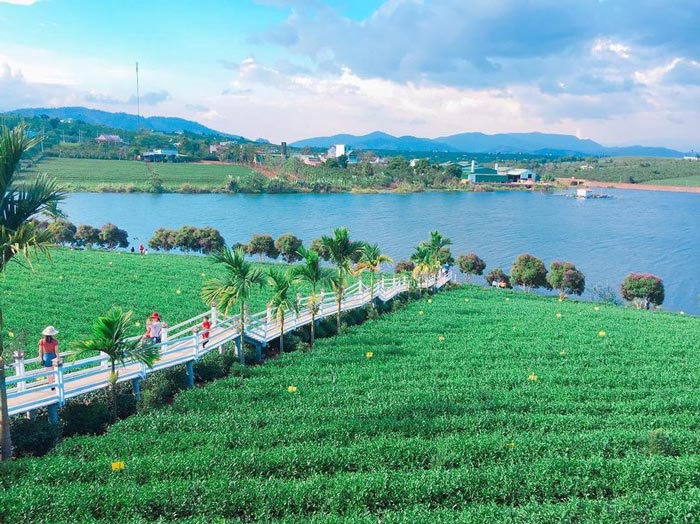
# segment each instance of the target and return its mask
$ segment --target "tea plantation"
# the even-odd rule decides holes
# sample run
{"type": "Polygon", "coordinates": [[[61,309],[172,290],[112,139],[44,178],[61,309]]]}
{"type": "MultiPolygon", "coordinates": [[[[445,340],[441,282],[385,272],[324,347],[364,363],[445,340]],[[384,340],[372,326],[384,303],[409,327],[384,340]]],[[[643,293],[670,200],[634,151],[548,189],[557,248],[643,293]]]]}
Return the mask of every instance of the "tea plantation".
{"type": "Polygon", "coordinates": [[[700,329],[697,318],[540,297],[470,286],[419,300],[398,311],[350,329],[344,336],[319,340],[313,352],[295,351],[253,369],[247,378],[231,377],[179,394],[171,407],[116,423],[104,436],[67,439],[43,459],[20,459],[1,466],[0,520],[7,522],[333,522],[381,523],[526,522],[697,522],[700,518],[700,329]],[[112,472],[113,461],[124,461],[124,470],[112,472]]]}

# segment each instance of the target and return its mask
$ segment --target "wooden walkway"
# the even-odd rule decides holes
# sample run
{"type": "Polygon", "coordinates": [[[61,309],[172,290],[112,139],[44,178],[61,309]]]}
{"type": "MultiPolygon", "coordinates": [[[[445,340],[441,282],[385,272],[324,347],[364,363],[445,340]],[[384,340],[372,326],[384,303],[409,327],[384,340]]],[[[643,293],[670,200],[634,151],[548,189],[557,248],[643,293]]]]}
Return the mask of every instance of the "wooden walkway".
{"type": "MultiPolygon", "coordinates": [[[[17,354],[13,364],[7,368],[7,379],[6,384],[10,416],[25,413],[41,407],[60,407],[70,398],[108,387],[110,374],[109,359],[104,355],[71,361],[67,352],[63,357],[56,360],[53,368],[44,368],[38,358],[24,360],[17,354]]],[[[117,367],[119,375],[118,382],[133,380],[135,391],[138,395],[141,380],[151,373],[182,364],[187,365],[189,380],[193,382],[192,364],[205,354],[217,349],[222,353],[224,344],[234,341],[238,344],[238,356],[243,358],[241,349],[240,315],[223,317],[214,307],[206,312],[165,329],[159,349],[161,355],[151,368],[133,361],[117,367]],[[202,347],[203,340],[198,329],[205,315],[209,315],[212,326],[208,342],[202,347]]],[[[361,307],[376,299],[387,302],[399,294],[409,290],[410,284],[405,275],[379,279],[372,290],[361,282],[351,285],[345,291],[341,306],[343,312],[361,307]]],[[[245,340],[255,345],[258,355],[267,343],[281,336],[281,322],[272,318],[269,311],[263,311],[246,317],[245,340]]],[[[285,315],[284,332],[288,333],[310,323],[312,317],[310,296],[300,299],[299,313],[285,315]]],[[[315,316],[317,320],[338,314],[335,293],[319,296],[318,310],[315,316]]],[[[422,288],[440,288],[450,281],[450,274],[442,274],[425,278],[419,283],[422,288]]]]}

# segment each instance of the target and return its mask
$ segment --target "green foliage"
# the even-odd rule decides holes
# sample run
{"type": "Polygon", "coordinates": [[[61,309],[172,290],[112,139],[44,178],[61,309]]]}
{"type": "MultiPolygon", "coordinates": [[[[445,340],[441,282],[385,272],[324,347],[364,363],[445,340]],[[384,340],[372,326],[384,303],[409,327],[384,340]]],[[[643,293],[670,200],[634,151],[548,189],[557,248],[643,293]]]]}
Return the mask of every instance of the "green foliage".
{"type": "Polygon", "coordinates": [[[48,230],[55,240],[55,243],[64,245],[73,243],[77,230],[76,226],[66,219],[62,218],[57,218],[57,219],[49,223],[47,227],[48,230]]]}
{"type": "Polygon", "coordinates": [[[74,237],[75,245],[83,247],[91,247],[94,245],[100,245],[100,230],[90,225],[83,224],[78,226],[74,237]]]}
{"type": "MultiPolygon", "coordinates": [[[[59,436],[59,431],[58,427],[50,423],[46,416],[42,416],[30,419],[23,417],[15,417],[10,420],[10,429],[12,437],[13,452],[17,457],[38,456],[43,456],[53,448],[59,436]]],[[[0,515],[2,515],[2,506],[0,503],[0,515]]]]}
{"type": "Polygon", "coordinates": [[[119,229],[115,224],[108,223],[103,225],[98,235],[100,244],[105,246],[109,249],[113,249],[116,247],[124,248],[128,247],[128,234],[125,230],[119,229]]]}
{"type": "Polygon", "coordinates": [[[650,455],[658,455],[668,457],[677,456],[678,452],[669,434],[664,429],[656,429],[649,432],[647,442],[647,450],[650,455]]]}
{"type": "Polygon", "coordinates": [[[532,289],[541,287],[549,289],[550,287],[547,277],[547,272],[546,268],[541,260],[529,254],[522,254],[517,257],[512,267],[510,276],[512,283],[519,285],[527,291],[532,289]]]}
{"type": "Polygon", "coordinates": [[[254,234],[247,245],[247,254],[252,255],[257,255],[262,262],[263,256],[267,257],[271,259],[275,259],[279,256],[279,252],[271,235],[267,234],[254,234]]]}
{"type": "Polygon", "coordinates": [[[499,268],[495,268],[487,274],[485,279],[489,286],[499,287],[508,289],[512,288],[510,277],[506,274],[499,268]]]}
{"type": "Polygon", "coordinates": [[[16,460],[1,471],[3,518],[8,521],[158,522],[209,523],[221,520],[273,522],[441,523],[466,522],[582,522],[636,524],[640,522],[690,522],[699,511],[700,436],[696,432],[698,365],[686,341],[700,337],[696,319],[665,313],[646,315],[634,310],[468,286],[446,293],[439,293],[363,325],[333,339],[318,340],[313,352],[296,351],[246,370],[247,378],[233,376],[178,394],[170,407],[119,422],[103,436],[67,439],[45,458],[16,460]],[[676,452],[651,452],[649,431],[665,427],[676,452]],[[60,486],[61,496],[44,497],[46,485],[60,486]],[[125,471],[111,472],[110,463],[123,459],[125,471]]]}
{"type": "Polygon", "coordinates": [[[184,253],[193,252],[199,252],[205,254],[222,249],[225,245],[225,241],[217,229],[208,226],[201,228],[193,226],[183,226],[178,230],[159,228],[149,240],[148,246],[157,251],[162,250],[167,252],[173,249],[180,248],[184,253]]]}
{"type": "Polygon", "coordinates": [[[395,273],[406,273],[404,272],[411,273],[415,268],[415,262],[402,260],[397,262],[394,269],[395,273]]]}
{"type": "Polygon", "coordinates": [[[460,272],[467,275],[467,279],[474,275],[482,275],[486,267],[485,262],[475,253],[470,253],[458,256],[457,262],[460,272]]]}
{"type": "Polygon", "coordinates": [[[274,246],[277,251],[287,263],[292,263],[302,259],[298,252],[302,245],[302,240],[291,233],[281,235],[275,242],[274,246]]]}
{"type": "Polygon", "coordinates": [[[623,299],[632,302],[638,307],[646,307],[650,304],[658,306],[663,303],[665,296],[663,281],[658,277],[648,274],[633,273],[626,276],[621,285],[621,292],[623,299]]]}
{"type": "Polygon", "coordinates": [[[546,278],[551,288],[559,290],[561,295],[574,294],[581,296],[585,288],[585,276],[577,269],[573,263],[569,262],[561,262],[555,261],[550,266],[550,271],[546,278]]]}

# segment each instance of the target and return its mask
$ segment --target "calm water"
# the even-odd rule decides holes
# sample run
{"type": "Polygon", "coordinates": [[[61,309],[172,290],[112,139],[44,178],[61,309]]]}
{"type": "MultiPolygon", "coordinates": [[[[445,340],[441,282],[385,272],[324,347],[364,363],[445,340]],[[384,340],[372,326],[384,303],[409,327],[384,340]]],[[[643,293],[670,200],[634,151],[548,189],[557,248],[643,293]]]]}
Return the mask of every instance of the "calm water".
{"type": "Polygon", "coordinates": [[[700,280],[696,271],[700,260],[700,226],[695,221],[700,205],[700,194],[605,190],[615,198],[579,200],[556,195],[520,192],[350,195],[289,195],[73,194],[62,207],[71,221],[99,226],[108,221],[127,230],[134,245],[149,238],[158,227],[177,228],[183,225],[212,226],[218,229],[229,244],[246,241],[255,233],[268,233],[275,237],[288,231],[301,237],[305,243],[342,225],[349,227],[353,238],[379,243],[383,250],[396,260],[407,258],[414,247],[436,229],[453,240],[452,250],[455,255],[475,251],[487,262],[487,268],[502,267],[507,273],[517,254],[528,252],[542,258],[547,266],[554,260],[573,261],[586,274],[588,290],[597,285],[611,285],[617,290],[622,279],[629,272],[651,272],[663,278],[666,286],[665,309],[699,313],[700,280]]]}

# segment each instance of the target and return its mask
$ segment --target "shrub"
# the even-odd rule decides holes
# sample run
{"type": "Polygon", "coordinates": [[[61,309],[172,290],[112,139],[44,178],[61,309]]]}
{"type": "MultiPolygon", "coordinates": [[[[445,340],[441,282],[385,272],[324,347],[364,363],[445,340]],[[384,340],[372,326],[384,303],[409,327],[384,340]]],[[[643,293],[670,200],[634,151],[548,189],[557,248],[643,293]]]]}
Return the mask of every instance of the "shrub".
{"type": "Polygon", "coordinates": [[[550,287],[559,291],[561,296],[569,294],[575,294],[580,296],[583,292],[585,288],[585,276],[577,269],[573,263],[569,262],[560,262],[554,261],[550,267],[550,274],[546,277],[550,287]]]}
{"type": "Polygon", "coordinates": [[[292,263],[301,259],[300,254],[299,256],[298,251],[302,246],[302,240],[290,233],[281,235],[275,242],[274,245],[277,251],[281,254],[283,259],[288,263],[292,263]]]}
{"type": "Polygon", "coordinates": [[[486,267],[486,265],[484,261],[474,253],[470,253],[465,255],[460,255],[457,259],[457,263],[460,271],[467,276],[467,281],[473,275],[482,275],[486,267]]]}
{"type": "Polygon", "coordinates": [[[665,430],[661,429],[657,429],[649,432],[647,440],[647,451],[650,455],[671,456],[676,456],[678,453],[671,438],[665,430]]]}
{"type": "Polygon", "coordinates": [[[116,247],[126,248],[128,245],[128,234],[125,230],[119,229],[116,225],[109,223],[103,225],[99,233],[99,238],[100,244],[107,246],[110,250],[116,247]]]}
{"type": "Polygon", "coordinates": [[[615,305],[623,305],[619,298],[615,290],[609,285],[597,285],[592,288],[591,293],[594,301],[607,303],[615,305]]]}
{"type": "Polygon", "coordinates": [[[227,376],[235,360],[235,356],[229,351],[225,351],[222,355],[216,351],[212,351],[204,356],[198,361],[194,363],[194,367],[195,380],[202,382],[207,382],[227,376]]]}
{"type": "Polygon", "coordinates": [[[76,226],[66,219],[59,218],[48,225],[48,229],[53,236],[56,243],[59,244],[69,244],[74,242],[75,236],[77,230],[76,226]]]}
{"type": "Polygon", "coordinates": [[[170,403],[177,393],[187,388],[188,381],[187,374],[183,366],[177,366],[172,368],[151,374],[143,383],[142,390],[142,397],[139,403],[139,410],[147,411],[164,405],[170,403]]]}
{"type": "MultiPolygon", "coordinates": [[[[111,397],[108,390],[102,389],[67,401],[60,413],[62,424],[62,436],[67,437],[75,435],[94,435],[103,433],[111,422],[111,397]]],[[[119,383],[117,387],[117,419],[123,419],[135,413],[137,403],[130,383],[119,383]]]]}
{"type": "Polygon", "coordinates": [[[485,280],[490,286],[508,288],[508,289],[512,288],[510,277],[506,274],[499,268],[495,268],[490,272],[486,275],[485,280]]]}
{"type": "Polygon", "coordinates": [[[45,454],[53,448],[59,435],[59,429],[49,422],[47,417],[42,416],[34,419],[30,419],[22,417],[15,417],[11,419],[10,425],[13,447],[13,451],[18,457],[27,456],[41,456],[45,454]]]}
{"type": "Polygon", "coordinates": [[[665,294],[663,282],[660,278],[650,274],[645,274],[631,273],[623,281],[621,287],[621,293],[624,300],[634,303],[638,308],[647,307],[651,305],[658,306],[662,304],[665,298],[665,294]]]}
{"type": "Polygon", "coordinates": [[[549,289],[550,286],[547,280],[547,271],[542,261],[533,255],[527,254],[522,254],[517,257],[511,270],[511,279],[513,283],[521,286],[524,290],[529,291],[534,288],[538,288],[543,287],[549,289]]]}
{"type": "Polygon", "coordinates": [[[263,256],[267,256],[268,258],[275,259],[279,256],[279,252],[275,246],[272,236],[268,234],[254,234],[247,246],[247,253],[250,255],[258,255],[260,260],[262,260],[263,256]]]}
{"type": "Polygon", "coordinates": [[[403,260],[397,262],[395,268],[395,273],[402,273],[406,272],[411,273],[415,268],[415,264],[411,261],[403,261],[403,260]]]}

